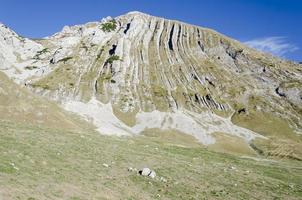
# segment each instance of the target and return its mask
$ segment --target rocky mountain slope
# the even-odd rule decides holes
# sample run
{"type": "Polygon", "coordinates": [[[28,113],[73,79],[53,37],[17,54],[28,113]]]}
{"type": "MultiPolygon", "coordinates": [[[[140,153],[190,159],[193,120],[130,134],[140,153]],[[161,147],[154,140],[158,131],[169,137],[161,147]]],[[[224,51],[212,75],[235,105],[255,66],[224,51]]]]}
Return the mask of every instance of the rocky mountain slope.
{"type": "Polygon", "coordinates": [[[40,95],[56,101],[65,109],[78,114],[93,123],[101,133],[112,135],[134,135],[151,131],[163,133],[173,131],[192,135],[204,145],[212,145],[220,141],[225,145],[229,142],[227,135],[235,138],[260,153],[301,159],[302,109],[302,65],[274,57],[257,51],[212,30],[175,21],[160,18],[137,12],[133,12],[114,18],[109,17],[100,21],[70,27],[66,26],[62,31],[46,38],[34,40],[21,37],[3,25],[0,26],[0,70],[17,83],[40,95]]]}

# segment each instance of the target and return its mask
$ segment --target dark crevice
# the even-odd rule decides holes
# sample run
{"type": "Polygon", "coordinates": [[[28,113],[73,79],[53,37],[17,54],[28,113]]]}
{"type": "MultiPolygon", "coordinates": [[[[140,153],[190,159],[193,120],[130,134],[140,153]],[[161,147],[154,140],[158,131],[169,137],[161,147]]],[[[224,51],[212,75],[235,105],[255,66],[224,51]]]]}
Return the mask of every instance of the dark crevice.
{"type": "Polygon", "coordinates": [[[192,74],[191,77],[192,75],[193,79],[197,80],[198,82],[199,80],[196,74],[192,74]]]}
{"type": "Polygon", "coordinates": [[[212,101],[212,99],[210,95],[208,94],[204,97],[206,97],[206,100],[211,101],[212,101]]]}
{"type": "Polygon", "coordinates": [[[246,112],[246,110],[247,109],[243,108],[238,110],[238,114],[245,114],[246,112]]]}
{"type": "Polygon", "coordinates": [[[211,86],[215,87],[215,84],[210,80],[206,77],[205,79],[211,86]]]}
{"type": "Polygon", "coordinates": [[[55,64],[54,58],[51,58],[50,63],[51,64],[55,64]]]}
{"type": "Polygon", "coordinates": [[[117,47],[117,45],[112,45],[112,47],[109,51],[110,56],[114,55],[117,47]]]}
{"type": "Polygon", "coordinates": [[[211,95],[207,94],[205,97],[207,102],[209,105],[209,107],[216,107],[215,102],[212,98],[211,95]]]}
{"type": "Polygon", "coordinates": [[[142,50],[140,50],[140,52],[141,60],[144,61],[143,56],[142,50]]]}
{"type": "Polygon", "coordinates": [[[152,34],[151,42],[152,41],[154,41],[155,33],[157,33],[158,26],[158,22],[157,20],[154,30],[154,34],[152,34]]]}
{"type": "Polygon", "coordinates": [[[202,51],[203,52],[204,52],[204,48],[203,43],[202,45],[200,41],[198,41],[198,44],[202,51]]]}
{"type": "Polygon", "coordinates": [[[200,104],[200,102],[197,94],[194,95],[195,99],[195,102],[200,104]]]}
{"type": "Polygon", "coordinates": [[[127,34],[128,30],[130,29],[131,23],[128,23],[125,30],[124,29],[124,34],[127,34]]]}
{"type": "Polygon", "coordinates": [[[173,50],[173,37],[174,29],[175,25],[173,24],[170,34],[169,41],[168,45],[169,43],[169,48],[172,52],[173,50]]]}
{"type": "Polygon", "coordinates": [[[275,90],[275,91],[278,95],[282,97],[286,97],[285,93],[281,92],[279,87],[278,86],[275,90]]]}
{"type": "Polygon", "coordinates": [[[94,88],[95,86],[95,91],[97,94],[98,88],[97,87],[98,81],[96,79],[95,83],[94,88]]]}
{"type": "Polygon", "coordinates": [[[200,31],[197,27],[198,38],[200,38],[200,31]]]}

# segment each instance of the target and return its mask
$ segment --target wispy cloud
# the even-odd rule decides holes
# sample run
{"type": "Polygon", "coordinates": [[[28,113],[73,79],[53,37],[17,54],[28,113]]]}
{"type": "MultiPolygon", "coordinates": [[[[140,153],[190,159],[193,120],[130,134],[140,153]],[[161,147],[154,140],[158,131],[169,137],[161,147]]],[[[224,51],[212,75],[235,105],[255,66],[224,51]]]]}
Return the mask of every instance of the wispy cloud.
{"type": "Polygon", "coordinates": [[[257,38],[249,41],[243,42],[247,45],[253,48],[257,49],[261,51],[270,53],[277,56],[283,56],[288,53],[293,52],[299,49],[297,46],[288,42],[286,37],[282,37],[278,36],[279,37],[273,37],[257,38]]]}

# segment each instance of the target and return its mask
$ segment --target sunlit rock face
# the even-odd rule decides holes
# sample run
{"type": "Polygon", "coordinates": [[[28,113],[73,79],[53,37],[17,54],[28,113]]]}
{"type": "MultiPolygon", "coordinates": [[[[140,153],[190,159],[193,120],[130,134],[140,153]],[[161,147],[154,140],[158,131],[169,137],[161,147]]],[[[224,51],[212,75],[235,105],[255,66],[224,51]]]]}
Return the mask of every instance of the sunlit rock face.
{"type": "Polygon", "coordinates": [[[219,132],[233,135],[244,138],[247,143],[267,132],[258,131],[255,123],[249,123],[250,119],[256,120],[258,115],[265,116],[264,121],[279,118],[285,121],[294,134],[301,134],[302,92],[302,78],[301,65],[274,57],[249,48],[239,42],[206,28],[199,27],[176,21],[164,19],[137,12],[133,12],[114,18],[109,17],[100,21],[70,27],[66,26],[62,31],[44,39],[34,40],[22,38],[4,26],[0,26],[0,69],[18,83],[41,95],[57,101],[67,110],[77,113],[93,123],[102,134],[135,135],[149,129],[174,130],[192,135],[204,144],[211,144],[216,141],[212,134],[219,132]]]}

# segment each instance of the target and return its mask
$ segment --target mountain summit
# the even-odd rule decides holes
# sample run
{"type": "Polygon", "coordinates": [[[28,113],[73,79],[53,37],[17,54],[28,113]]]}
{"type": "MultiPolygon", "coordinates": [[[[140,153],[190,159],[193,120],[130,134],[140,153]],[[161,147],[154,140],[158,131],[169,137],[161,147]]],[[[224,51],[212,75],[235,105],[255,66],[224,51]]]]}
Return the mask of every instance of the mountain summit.
{"type": "Polygon", "coordinates": [[[216,143],[228,144],[228,137],[235,138],[238,144],[254,148],[255,151],[276,152],[276,156],[287,156],[301,159],[299,148],[291,148],[301,146],[302,122],[302,76],[301,65],[259,52],[212,30],[175,21],[151,16],[140,12],[132,12],[115,18],[108,17],[98,22],[91,22],[83,25],[67,26],[60,32],[43,39],[33,40],[19,36],[3,25],[0,26],[0,70],[17,83],[40,95],[56,101],[66,110],[77,114],[92,122],[100,133],[110,135],[132,135],[143,134],[151,130],[160,134],[175,132],[191,135],[204,145],[212,145],[216,143]]]}

